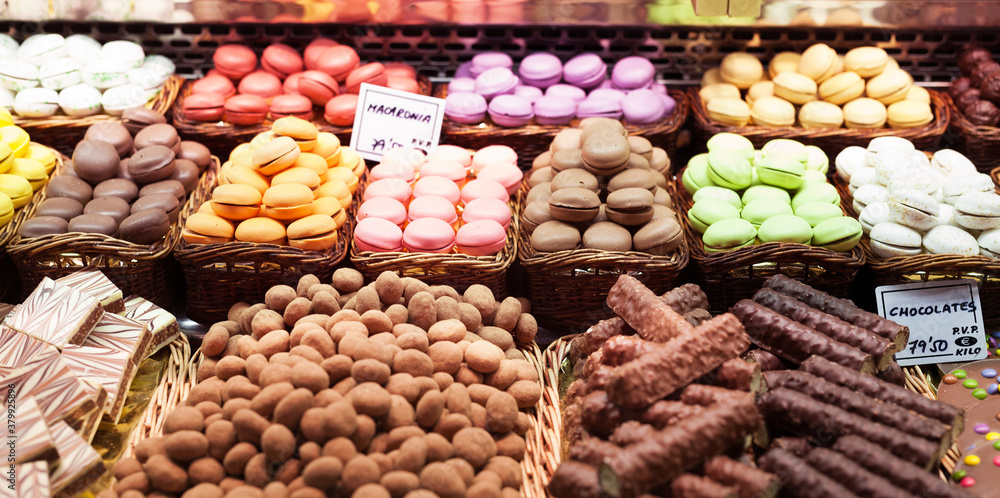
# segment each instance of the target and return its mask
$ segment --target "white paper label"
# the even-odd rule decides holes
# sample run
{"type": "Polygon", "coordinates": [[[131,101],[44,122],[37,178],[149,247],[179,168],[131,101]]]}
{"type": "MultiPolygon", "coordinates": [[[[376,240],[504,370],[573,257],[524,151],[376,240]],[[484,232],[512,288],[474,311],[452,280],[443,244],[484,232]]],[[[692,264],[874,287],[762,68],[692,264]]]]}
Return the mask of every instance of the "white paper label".
{"type": "Polygon", "coordinates": [[[392,89],[385,87],[362,83],[360,90],[350,146],[364,158],[378,162],[382,155],[392,148],[407,147],[418,149],[426,153],[436,147],[438,143],[444,115],[445,100],[392,89]]]}
{"type": "Polygon", "coordinates": [[[906,349],[895,354],[895,359],[902,366],[971,361],[987,358],[987,347],[978,288],[975,280],[964,279],[882,286],[875,289],[878,312],[883,317],[909,327],[909,342],[906,349]]]}

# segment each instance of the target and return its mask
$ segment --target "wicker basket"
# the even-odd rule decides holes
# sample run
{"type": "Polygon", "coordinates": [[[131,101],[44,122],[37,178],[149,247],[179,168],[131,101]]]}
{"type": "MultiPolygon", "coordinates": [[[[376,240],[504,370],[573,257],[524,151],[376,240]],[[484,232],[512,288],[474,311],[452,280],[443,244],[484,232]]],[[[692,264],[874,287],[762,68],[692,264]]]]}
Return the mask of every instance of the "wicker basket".
{"type": "MultiPolygon", "coordinates": [[[[944,144],[961,152],[973,162],[981,172],[987,172],[991,169],[1000,165],[1000,127],[982,126],[975,125],[966,118],[963,112],[959,110],[951,97],[946,92],[942,94],[942,99],[950,110],[954,145],[948,143],[944,144]]],[[[936,149],[922,149],[926,150],[938,150],[936,149]]]]}
{"type": "MultiPolygon", "coordinates": [[[[776,242],[748,246],[733,250],[711,253],[705,251],[700,234],[694,230],[687,218],[687,212],[693,204],[692,196],[683,188],[678,188],[675,203],[691,247],[691,253],[704,290],[709,297],[713,314],[725,312],[739,300],[751,298],[767,279],[778,274],[799,280],[815,288],[839,297],[850,297],[852,283],[865,261],[865,255],[859,245],[849,252],[839,252],[803,244],[776,242]]],[[[677,174],[679,179],[683,174],[683,170],[677,174]]]]}
{"type": "MultiPolygon", "coordinates": [[[[539,125],[535,124],[514,128],[501,127],[493,124],[488,117],[482,124],[472,125],[456,123],[446,119],[442,127],[442,143],[456,145],[475,150],[491,145],[502,144],[514,148],[518,153],[518,165],[524,170],[529,170],[535,157],[548,150],[553,138],[560,130],[577,125],[575,120],[569,125],[539,125]]],[[[624,123],[629,135],[637,135],[647,138],[655,146],[663,148],[672,162],[677,162],[678,140],[680,138],[682,125],[686,122],[690,112],[690,102],[684,91],[671,89],[668,94],[676,100],[677,105],[673,114],[664,120],[654,124],[644,125],[635,125],[624,123]]],[[[434,96],[445,99],[447,93],[447,84],[436,86],[434,96]]]]}
{"type": "MultiPolygon", "coordinates": [[[[955,279],[972,279],[978,283],[984,321],[987,327],[1000,327],[1000,260],[982,256],[938,255],[926,254],[881,258],[872,252],[869,236],[863,236],[859,246],[864,252],[868,266],[871,270],[873,286],[955,279]]],[[[835,174],[834,183],[841,195],[843,205],[848,213],[856,217],[852,207],[853,198],[848,190],[849,185],[835,174]]]]}
{"type": "MultiPolygon", "coordinates": [[[[658,256],[636,251],[620,252],[591,249],[575,249],[548,253],[533,251],[530,242],[530,235],[523,225],[518,226],[518,258],[526,274],[532,313],[541,324],[571,333],[581,332],[598,321],[613,316],[613,312],[605,304],[608,292],[622,274],[631,275],[658,294],[664,293],[676,285],[683,269],[687,266],[689,259],[689,245],[686,241],[670,255],[658,256]]],[[[519,195],[519,218],[527,188],[523,185],[519,195]]]]}
{"type": "MultiPolygon", "coordinates": [[[[15,117],[15,124],[28,132],[32,140],[54,148],[67,155],[71,155],[78,142],[82,140],[88,127],[96,123],[106,121],[120,121],[119,117],[103,114],[99,114],[80,118],[76,118],[64,115],[53,116],[46,118],[27,118],[15,117]]],[[[160,114],[166,115],[177,97],[184,80],[181,76],[174,75],[167,79],[161,90],[146,106],[160,114]]]]}
{"type": "MultiPolygon", "coordinates": [[[[204,144],[214,153],[224,158],[229,156],[230,152],[237,146],[243,143],[250,142],[252,138],[259,134],[270,130],[273,121],[269,118],[257,125],[234,125],[223,121],[213,122],[203,122],[187,119],[183,110],[183,102],[191,93],[192,82],[186,82],[180,90],[179,95],[173,103],[172,110],[172,123],[184,139],[196,140],[204,144]]],[[[350,144],[352,131],[352,126],[344,127],[332,125],[323,118],[324,107],[314,107],[314,116],[311,121],[319,131],[331,132],[337,136],[344,145],[350,144]]],[[[422,95],[430,95],[431,85],[428,79],[424,76],[419,76],[418,81],[422,95]]]]}
{"type": "MultiPolygon", "coordinates": [[[[30,291],[45,277],[55,279],[91,265],[98,267],[123,291],[124,295],[137,294],[164,308],[170,308],[175,298],[174,291],[178,284],[170,255],[180,238],[181,227],[186,219],[209,193],[219,168],[218,159],[213,157],[214,165],[208,168],[182,208],[179,218],[165,238],[151,245],[141,245],[100,234],[67,233],[26,239],[16,236],[8,247],[8,252],[17,267],[25,293],[30,291]]],[[[35,199],[28,207],[26,217],[31,217],[41,202],[46,198],[44,194],[35,199]]]]}
{"type": "Polygon", "coordinates": [[[807,145],[814,145],[823,149],[830,158],[834,157],[845,148],[852,145],[866,147],[873,138],[885,136],[895,136],[911,140],[918,150],[937,150],[943,136],[947,130],[951,119],[950,109],[943,99],[942,94],[934,90],[928,90],[935,119],[925,126],[920,128],[900,129],[884,128],[880,129],[816,128],[748,126],[741,127],[725,126],[711,119],[698,93],[698,87],[691,87],[689,93],[695,124],[695,141],[703,151],[704,145],[714,134],[725,132],[735,133],[746,137],[759,149],[770,140],[781,138],[796,140],[807,145]]]}

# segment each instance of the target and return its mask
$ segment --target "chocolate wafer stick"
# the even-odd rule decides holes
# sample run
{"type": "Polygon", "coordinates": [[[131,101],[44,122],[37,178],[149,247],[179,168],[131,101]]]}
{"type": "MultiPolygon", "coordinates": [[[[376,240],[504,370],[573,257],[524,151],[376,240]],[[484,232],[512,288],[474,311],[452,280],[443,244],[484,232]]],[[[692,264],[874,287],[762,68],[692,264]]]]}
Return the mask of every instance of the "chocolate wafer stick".
{"type": "Polygon", "coordinates": [[[787,388],[807,395],[820,402],[836,406],[849,412],[940,444],[945,451],[952,445],[951,428],[934,419],[930,419],[894,404],[886,403],[802,371],[774,371],[764,373],[769,388],[787,388]]]}
{"type": "Polygon", "coordinates": [[[854,435],[840,437],[833,445],[833,450],[841,453],[855,462],[912,494],[916,496],[931,498],[971,498],[971,495],[957,486],[953,486],[914,464],[899,458],[876,443],[854,435]]]}
{"type": "Polygon", "coordinates": [[[905,375],[902,369],[896,361],[892,361],[885,370],[877,373],[876,377],[884,381],[901,387],[905,387],[905,375]]]}
{"type": "Polygon", "coordinates": [[[630,335],[635,333],[635,330],[626,323],[624,319],[618,316],[601,321],[591,327],[587,331],[573,339],[570,346],[570,357],[575,362],[579,359],[587,356],[601,348],[606,340],[617,335],[630,335]]]}
{"type": "Polygon", "coordinates": [[[864,437],[884,447],[899,457],[928,469],[939,459],[942,453],[939,444],[903,432],[895,428],[883,425],[846,411],[835,406],[820,402],[804,394],[785,388],[777,388],[758,397],[757,404],[769,425],[778,427],[806,437],[814,438],[822,444],[841,436],[854,434],[864,437]]]}
{"type": "Polygon", "coordinates": [[[837,482],[809,465],[803,460],[791,453],[781,449],[771,449],[757,461],[761,468],[777,476],[783,484],[782,493],[791,496],[807,496],[811,498],[848,498],[857,496],[837,482]]]}
{"type": "Polygon", "coordinates": [[[597,468],[580,462],[570,461],[563,461],[553,475],[547,489],[555,498],[602,498],[604,495],[599,482],[597,468]]]}
{"type": "Polygon", "coordinates": [[[795,364],[783,359],[764,349],[753,349],[742,355],[742,358],[749,362],[755,363],[760,366],[760,371],[781,370],[794,368],[795,364]]]}
{"type": "Polygon", "coordinates": [[[875,372],[874,363],[871,356],[851,346],[838,342],[815,330],[748,299],[743,299],[731,308],[731,312],[742,322],[753,342],[760,347],[786,359],[798,363],[805,361],[810,355],[819,355],[855,370],[865,373],[875,372]]]}
{"type": "Polygon", "coordinates": [[[689,333],[694,328],[684,318],[652,291],[636,279],[628,275],[622,275],[610,290],[606,301],[609,307],[644,338],[654,342],[666,342],[684,333],[689,333]]]}
{"type": "Polygon", "coordinates": [[[704,466],[704,472],[706,476],[722,484],[737,488],[740,498],[769,498],[774,496],[780,487],[780,483],[774,475],[756,468],[751,467],[725,456],[717,456],[708,460],[704,466]]]}
{"type": "Polygon", "coordinates": [[[816,448],[811,451],[805,459],[809,465],[842,484],[856,494],[868,498],[897,498],[906,493],[901,489],[897,487],[887,480],[870,472],[842,454],[825,448],[816,448]]]}
{"type": "Polygon", "coordinates": [[[637,359],[615,368],[606,387],[610,399],[620,406],[628,408],[643,408],[670,394],[716,368],[726,360],[736,357],[748,347],[749,339],[738,320],[730,313],[716,317],[699,327],[653,349],[637,359]]]}
{"type": "Polygon", "coordinates": [[[670,485],[670,488],[673,498],[737,498],[740,496],[737,488],[721,484],[707,477],[690,474],[682,474],[673,480],[670,485]]]}
{"type": "Polygon", "coordinates": [[[763,390],[763,385],[760,365],[743,360],[744,359],[734,358],[723,363],[716,371],[716,385],[728,389],[757,393],[763,390]]]}
{"type": "Polygon", "coordinates": [[[782,275],[775,275],[764,283],[764,288],[769,288],[803,302],[814,308],[837,317],[845,321],[874,333],[893,342],[893,353],[903,350],[908,342],[909,332],[908,328],[878,315],[862,310],[848,300],[840,299],[818,290],[795,280],[782,275]]]}
{"type": "Polygon", "coordinates": [[[813,357],[802,363],[801,370],[836,384],[861,393],[887,403],[892,403],[939,421],[952,427],[952,431],[955,436],[961,432],[964,425],[964,414],[960,409],[945,403],[927,398],[899,386],[882,381],[870,376],[860,375],[856,372],[821,357],[813,357]]]}
{"type": "Polygon", "coordinates": [[[638,336],[615,336],[606,341],[602,349],[602,364],[613,366],[618,366],[638,358],[647,352],[655,348],[657,343],[650,342],[638,336]]]}
{"type": "Polygon", "coordinates": [[[753,301],[814,329],[836,341],[849,345],[873,356],[877,371],[884,371],[892,361],[892,357],[894,344],[889,340],[876,335],[870,331],[853,325],[834,316],[821,311],[791,297],[777,292],[772,289],[765,288],[758,291],[753,297],[753,301]]]}

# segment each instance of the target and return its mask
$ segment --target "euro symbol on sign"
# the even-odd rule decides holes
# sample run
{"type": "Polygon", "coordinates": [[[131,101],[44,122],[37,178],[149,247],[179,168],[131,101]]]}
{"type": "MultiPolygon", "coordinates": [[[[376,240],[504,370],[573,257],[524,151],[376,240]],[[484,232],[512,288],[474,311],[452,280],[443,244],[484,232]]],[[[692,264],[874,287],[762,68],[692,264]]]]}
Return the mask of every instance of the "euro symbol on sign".
{"type": "Polygon", "coordinates": [[[956,339],[955,342],[957,346],[962,347],[966,347],[973,346],[976,342],[976,338],[971,336],[964,336],[956,339]]]}

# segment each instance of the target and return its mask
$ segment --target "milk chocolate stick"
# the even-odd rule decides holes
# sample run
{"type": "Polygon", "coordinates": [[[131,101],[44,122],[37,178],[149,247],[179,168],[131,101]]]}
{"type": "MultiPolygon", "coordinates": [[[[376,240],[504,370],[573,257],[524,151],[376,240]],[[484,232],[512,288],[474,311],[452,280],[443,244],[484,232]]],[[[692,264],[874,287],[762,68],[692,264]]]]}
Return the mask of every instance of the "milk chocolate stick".
{"type": "Polygon", "coordinates": [[[661,429],[674,424],[686,418],[700,414],[703,409],[702,407],[689,404],[678,401],[661,400],[653,404],[641,413],[639,420],[649,424],[657,429],[661,429]]]}
{"type": "Polygon", "coordinates": [[[801,437],[793,437],[787,436],[777,438],[772,441],[770,447],[773,448],[779,448],[789,452],[801,458],[803,458],[811,452],[814,447],[807,438],[801,437]]]}
{"type": "Polygon", "coordinates": [[[723,363],[717,370],[716,381],[716,385],[728,389],[756,393],[762,390],[762,384],[761,369],[760,365],[743,360],[744,359],[734,358],[723,363]]]}
{"type": "Polygon", "coordinates": [[[627,421],[618,426],[608,440],[613,443],[622,447],[637,443],[654,435],[658,430],[651,425],[634,420],[627,421]]]}
{"type": "Polygon", "coordinates": [[[895,428],[877,423],[834,406],[820,402],[804,394],[785,388],[777,388],[758,397],[757,403],[765,419],[769,424],[818,441],[823,445],[840,436],[849,435],[859,435],[884,447],[899,457],[928,469],[936,462],[941,455],[939,444],[907,434],[895,428]]]}
{"type": "Polygon", "coordinates": [[[837,317],[845,321],[869,331],[894,343],[893,353],[903,350],[908,342],[909,332],[908,328],[878,315],[860,309],[850,301],[837,298],[795,280],[782,275],[775,275],[765,282],[764,287],[769,288],[803,302],[814,308],[837,317]]]}
{"type": "Polygon", "coordinates": [[[840,437],[833,445],[833,449],[874,473],[883,477],[897,486],[916,496],[931,498],[972,498],[970,494],[964,491],[959,486],[954,486],[919,467],[894,455],[878,444],[855,435],[840,437]]]}
{"type": "Polygon", "coordinates": [[[681,394],[681,402],[691,405],[710,406],[714,404],[734,399],[752,399],[751,395],[747,392],[700,384],[691,384],[684,389],[681,394]]]}
{"type": "Polygon", "coordinates": [[[849,498],[857,496],[837,482],[809,465],[804,461],[790,452],[780,449],[771,449],[757,461],[761,468],[776,475],[783,484],[781,494],[791,496],[807,496],[811,498],[849,498]]]}
{"type": "Polygon", "coordinates": [[[670,485],[670,488],[673,498],[737,498],[740,496],[737,488],[723,485],[709,478],[692,474],[682,474],[673,480],[670,485]]]}
{"type": "Polygon", "coordinates": [[[614,428],[624,421],[629,420],[630,416],[609,400],[606,391],[600,390],[590,393],[583,397],[578,404],[581,424],[583,428],[592,434],[603,436],[609,435],[614,428]]]}
{"type": "Polygon", "coordinates": [[[799,364],[812,355],[819,355],[855,370],[865,373],[875,372],[872,356],[851,346],[838,342],[815,330],[792,320],[751,300],[745,299],[734,305],[731,311],[743,324],[747,333],[758,346],[786,359],[799,364]]]}
{"type": "Polygon", "coordinates": [[[793,298],[770,289],[765,288],[758,291],[752,300],[783,315],[795,321],[812,328],[836,341],[849,345],[871,355],[875,361],[877,371],[884,371],[892,361],[892,342],[869,331],[853,325],[821,311],[793,298]]]}
{"type": "Polygon", "coordinates": [[[699,285],[688,283],[671,290],[661,296],[661,300],[676,312],[683,315],[698,309],[709,309],[709,304],[707,296],[699,285]]]}
{"type": "Polygon", "coordinates": [[[666,342],[682,334],[691,332],[693,328],[681,315],[675,311],[657,295],[636,279],[628,275],[622,275],[610,290],[606,301],[609,307],[644,338],[654,342],[666,342]]]}
{"type": "Polygon", "coordinates": [[[809,453],[805,460],[809,465],[843,485],[859,496],[870,498],[897,498],[906,493],[884,478],[870,472],[842,454],[825,448],[816,448],[809,453]]]}
{"type": "Polygon", "coordinates": [[[571,461],[564,461],[559,465],[548,486],[548,490],[555,498],[600,498],[604,496],[600,485],[596,468],[581,462],[571,461]]]}
{"type": "Polygon", "coordinates": [[[882,381],[870,376],[860,375],[856,372],[821,357],[813,357],[802,363],[801,368],[804,371],[833,383],[861,393],[887,403],[892,403],[913,411],[951,426],[955,435],[961,432],[964,425],[964,414],[960,409],[948,404],[926,398],[905,388],[882,381]]]}
{"type": "Polygon", "coordinates": [[[795,368],[794,364],[783,359],[764,349],[752,349],[743,355],[742,358],[749,362],[755,363],[760,366],[760,371],[781,370],[795,368]]]}
{"type": "Polygon", "coordinates": [[[716,456],[707,461],[704,466],[704,472],[706,476],[722,484],[734,487],[738,490],[740,498],[769,498],[775,496],[781,484],[774,475],[759,469],[751,467],[725,456],[716,456]]]}
{"type": "Polygon", "coordinates": [[[699,308],[687,312],[683,314],[684,319],[693,326],[697,327],[698,326],[712,318],[712,315],[708,311],[704,309],[699,308]]]}
{"type": "Polygon", "coordinates": [[[905,387],[905,375],[902,369],[896,361],[892,361],[885,370],[877,373],[876,377],[884,381],[901,387],[905,387]]]}
{"type": "Polygon", "coordinates": [[[595,467],[608,458],[612,458],[624,451],[621,447],[611,442],[595,437],[589,437],[575,443],[570,449],[569,455],[571,460],[582,462],[595,467]]]}
{"type": "Polygon", "coordinates": [[[644,354],[655,348],[657,343],[650,342],[638,336],[616,336],[607,340],[602,348],[602,364],[613,366],[618,366],[638,358],[644,354]]]}
{"type": "Polygon", "coordinates": [[[623,318],[617,316],[612,318],[601,321],[594,325],[584,333],[576,337],[571,343],[571,356],[574,362],[581,358],[585,357],[600,349],[608,338],[620,335],[630,335],[635,333],[634,329],[627,324],[623,318]]]}

